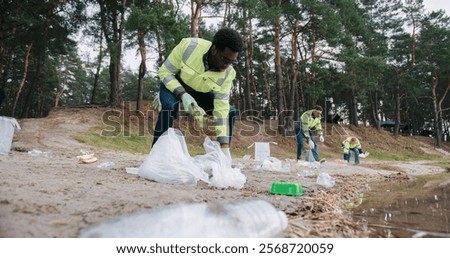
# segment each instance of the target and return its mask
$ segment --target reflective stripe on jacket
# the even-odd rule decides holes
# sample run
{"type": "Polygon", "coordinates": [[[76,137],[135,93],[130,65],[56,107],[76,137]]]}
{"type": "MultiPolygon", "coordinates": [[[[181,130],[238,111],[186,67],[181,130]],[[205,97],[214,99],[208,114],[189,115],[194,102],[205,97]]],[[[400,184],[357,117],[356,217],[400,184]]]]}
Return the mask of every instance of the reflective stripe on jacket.
{"type": "Polygon", "coordinates": [[[319,117],[313,118],[313,110],[308,110],[303,113],[300,117],[302,130],[304,137],[309,137],[309,130],[313,128],[317,131],[318,135],[323,135],[323,133],[320,120],[322,119],[319,117]]]}
{"type": "Polygon", "coordinates": [[[206,71],[203,58],[210,48],[212,44],[212,42],[199,38],[185,38],[175,47],[158,71],[158,76],[167,88],[177,96],[186,91],[182,85],[186,85],[198,92],[214,92],[214,106],[213,115],[216,121],[215,127],[217,139],[220,143],[229,143],[229,123],[228,119],[230,107],[229,102],[230,94],[232,83],[236,76],[235,70],[230,65],[224,72],[210,71],[206,71]]]}

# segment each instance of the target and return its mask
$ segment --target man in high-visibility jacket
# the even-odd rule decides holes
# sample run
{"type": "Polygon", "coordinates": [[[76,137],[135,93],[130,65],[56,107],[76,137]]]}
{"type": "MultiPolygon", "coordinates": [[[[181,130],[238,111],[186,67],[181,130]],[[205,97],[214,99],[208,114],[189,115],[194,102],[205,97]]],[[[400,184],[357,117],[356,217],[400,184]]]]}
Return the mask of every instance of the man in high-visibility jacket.
{"type": "Polygon", "coordinates": [[[368,152],[366,153],[363,152],[361,144],[358,138],[354,137],[348,137],[342,142],[342,146],[344,158],[344,160],[348,163],[350,162],[351,154],[350,150],[351,151],[353,151],[355,156],[355,163],[356,165],[360,164],[360,162],[359,157],[366,158],[369,154],[368,152]]]}
{"type": "Polygon", "coordinates": [[[323,132],[321,125],[321,114],[323,110],[320,105],[317,105],[312,109],[304,112],[300,117],[300,121],[297,121],[295,125],[295,130],[297,141],[297,160],[301,160],[301,156],[304,145],[308,146],[311,151],[315,161],[323,162],[326,160],[319,158],[318,148],[315,139],[313,130],[315,130],[319,136],[319,141],[324,142],[323,132]]]}
{"type": "Polygon", "coordinates": [[[235,108],[229,104],[229,100],[232,83],[236,76],[236,73],[232,66],[243,46],[242,38],[237,31],[227,28],[222,28],[214,36],[212,42],[201,38],[184,38],[171,52],[158,71],[158,75],[161,81],[159,96],[161,106],[154,132],[153,146],[161,135],[171,127],[178,114],[180,100],[184,111],[202,121],[204,113],[214,116],[216,137],[224,154],[231,160],[229,146],[232,134],[236,112],[235,108]]]}

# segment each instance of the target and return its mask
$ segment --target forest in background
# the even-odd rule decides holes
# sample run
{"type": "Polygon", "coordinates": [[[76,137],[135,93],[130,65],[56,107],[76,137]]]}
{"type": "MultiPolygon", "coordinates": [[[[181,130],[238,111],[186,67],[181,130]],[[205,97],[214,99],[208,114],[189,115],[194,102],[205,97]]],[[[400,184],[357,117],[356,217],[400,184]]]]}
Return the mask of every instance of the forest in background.
{"type": "Polygon", "coordinates": [[[278,124],[278,133],[285,134],[302,112],[317,104],[323,105],[326,122],[339,121],[350,125],[389,126],[395,134],[417,135],[426,132],[434,136],[438,147],[449,140],[450,126],[450,19],[444,11],[426,12],[422,0],[242,0],[170,0],[27,0],[21,1],[1,0],[0,37],[0,84],[5,96],[0,109],[0,115],[22,118],[45,117],[55,107],[100,104],[114,108],[119,107],[126,101],[136,101],[136,110],[140,111],[144,101],[152,101],[158,89],[157,68],[180,39],[186,37],[200,37],[211,39],[218,27],[230,27],[242,32],[245,47],[236,64],[237,77],[233,88],[231,101],[240,111],[240,115],[262,118],[276,117],[278,124]],[[123,50],[136,47],[142,60],[136,72],[124,68],[123,50]],[[81,33],[98,55],[95,60],[85,59],[79,55],[79,45],[75,38],[81,33]],[[156,59],[154,67],[146,67],[148,58],[156,59]],[[208,19],[216,19],[216,25],[208,25],[208,19]]]}

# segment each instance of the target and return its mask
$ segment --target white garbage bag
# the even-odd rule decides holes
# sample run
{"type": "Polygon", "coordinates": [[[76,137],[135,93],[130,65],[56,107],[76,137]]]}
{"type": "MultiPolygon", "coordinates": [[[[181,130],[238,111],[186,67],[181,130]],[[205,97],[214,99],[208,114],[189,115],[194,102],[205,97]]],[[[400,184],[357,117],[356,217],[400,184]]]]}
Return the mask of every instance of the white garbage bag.
{"type": "Polygon", "coordinates": [[[233,168],[228,158],[224,154],[221,150],[219,142],[215,141],[211,141],[209,137],[206,137],[203,146],[206,152],[206,155],[199,155],[194,157],[195,163],[211,176],[209,185],[219,188],[225,188],[232,187],[238,189],[242,189],[246,181],[246,177],[241,172],[240,168],[233,168]]]}
{"type": "Polygon", "coordinates": [[[0,154],[8,154],[11,149],[14,132],[16,130],[21,130],[21,129],[18,123],[15,118],[0,116],[0,154]]]}
{"type": "Polygon", "coordinates": [[[147,179],[163,183],[176,184],[185,184],[196,185],[199,180],[209,182],[208,174],[204,172],[201,168],[194,163],[194,159],[189,155],[184,137],[180,131],[170,127],[167,132],[160,136],[160,137],[153,147],[148,156],[139,168],[138,175],[147,179]]]}

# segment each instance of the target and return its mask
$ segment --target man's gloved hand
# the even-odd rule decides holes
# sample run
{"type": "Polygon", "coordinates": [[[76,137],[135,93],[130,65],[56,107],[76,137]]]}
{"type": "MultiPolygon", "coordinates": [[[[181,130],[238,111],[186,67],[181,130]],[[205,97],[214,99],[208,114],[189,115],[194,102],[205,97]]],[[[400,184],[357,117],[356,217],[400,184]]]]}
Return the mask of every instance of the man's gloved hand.
{"type": "Polygon", "coordinates": [[[320,135],[319,138],[320,142],[324,142],[324,138],[323,135],[320,135]]]}
{"type": "Polygon", "coordinates": [[[231,160],[231,155],[229,147],[223,147],[225,148],[221,148],[221,149],[224,154],[228,159],[231,163],[232,158],[231,160]]]}
{"type": "Polygon", "coordinates": [[[311,140],[313,139],[309,139],[308,144],[311,149],[314,149],[315,145],[313,141],[311,140]]]}
{"type": "Polygon", "coordinates": [[[203,108],[199,107],[201,106],[194,105],[193,108],[193,115],[196,121],[200,128],[202,128],[206,127],[206,121],[204,117],[206,114],[206,113],[203,108]]]}
{"type": "Polygon", "coordinates": [[[154,109],[158,111],[159,112],[161,111],[162,107],[162,105],[159,97],[159,93],[160,92],[156,93],[154,98],[153,101],[153,105],[154,109]]]}
{"type": "Polygon", "coordinates": [[[189,114],[193,116],[194,116],[194,106],[198,106],[196,101],[195,100],[190,94],[186,93],[184,93],[181,98],[182,104],[183,106],[183,110],[189,114]]]}

